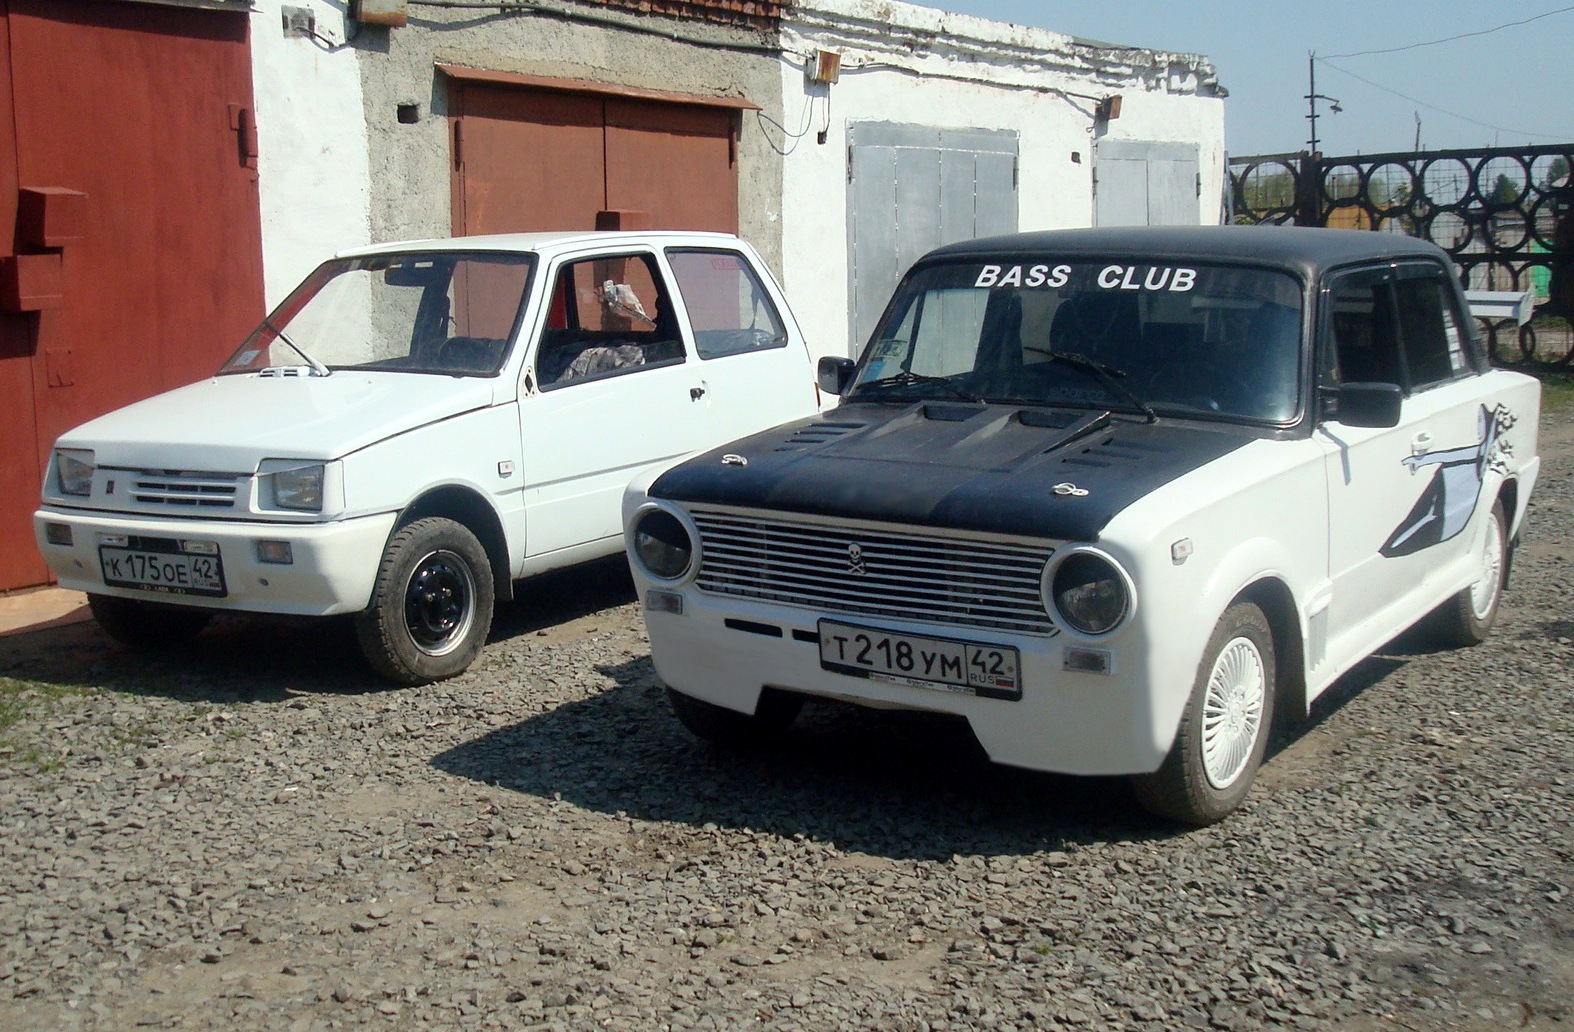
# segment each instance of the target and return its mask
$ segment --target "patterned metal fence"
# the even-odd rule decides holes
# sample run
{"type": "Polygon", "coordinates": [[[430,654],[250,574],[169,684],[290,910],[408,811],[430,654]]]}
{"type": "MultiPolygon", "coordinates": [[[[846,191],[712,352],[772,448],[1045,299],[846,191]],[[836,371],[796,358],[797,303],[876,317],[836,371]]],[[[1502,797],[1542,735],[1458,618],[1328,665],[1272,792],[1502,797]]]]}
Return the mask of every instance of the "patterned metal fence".
{"type": "Polygon", "coordinates": [[[1569,330],[1574,314],[1574,144],[1537,147],[1400,153],[1331,158],[1307,153],[1243,157],[1230,160],[1230,183],[1234,222],[1279,223],[1396,232],[1431,240],[1453,256],[1466,288],[1533,292],[1537,317],[1523,327],[1506,322],[1482,323],[1494,360],[1507,365],[1565,367],[1574,366],[1574,341],[1569,330]]]}

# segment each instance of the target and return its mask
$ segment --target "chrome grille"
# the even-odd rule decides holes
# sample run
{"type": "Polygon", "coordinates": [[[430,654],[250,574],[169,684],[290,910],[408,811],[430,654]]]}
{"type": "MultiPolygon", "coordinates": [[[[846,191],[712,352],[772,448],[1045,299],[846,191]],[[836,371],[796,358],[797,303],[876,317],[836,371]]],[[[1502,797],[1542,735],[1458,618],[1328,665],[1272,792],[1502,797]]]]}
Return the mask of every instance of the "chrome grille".
{"type": "Polygon", "coordinates": [[[144,472],[131,475],[128,492],[136,503],[172,508],[231,508],[235,506],[240,478],[218,474],[184,473],[150,473],[144,472]]]}
{"type": "Polygon", "coordinates": [[[757,518],[701,509],[690,513],[701,535],[702,559],[696,585],[707,592],[851,614],[863,614],[1049,635],[1056,630],[1045,610],[1041,592],[1041,574],[1053,548],[1047,545],[1016,545],[970,538],[861,528],[854,526],[757,518]]]}

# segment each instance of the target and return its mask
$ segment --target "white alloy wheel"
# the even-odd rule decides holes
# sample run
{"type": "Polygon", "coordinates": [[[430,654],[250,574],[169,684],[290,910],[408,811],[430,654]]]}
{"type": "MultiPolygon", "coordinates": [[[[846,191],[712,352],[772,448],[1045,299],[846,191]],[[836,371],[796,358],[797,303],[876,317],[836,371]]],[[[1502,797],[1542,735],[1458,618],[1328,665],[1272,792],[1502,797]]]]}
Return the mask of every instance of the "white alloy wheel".
{"type": "Polygon", "coordinates": [[[1202,759],[1208,781],[1217,790],[1232,786],[1253,759],[1260,734],[1266,698],[1266,674],[1262,656],[1251,639],[1241,636],[1230,640],[1216,658],[1207,683],[1203,716],[1202,759]]]}
{"type": "Polygon", "coordinates": [[[1494,510],[1487,522],[1480,556],[1479,579],[1470,587],[1470,605],[1476,620],[1485,622],[1497,606],[1502,584],[1502,569],[1505,552],[1504,531],[1498,511],[1494,510]]]}
{"type": "Polygon", "coordinates": [[[1245,599],[1234,602],[1218,620],[1203,652],[1169,752],[1157,770],[1131,778],[1138,801],[1154,814],[1188,825],[1201,826],[1220,821],[1240,806],[1249,792],[1266,751],[1273,720],[1277,668],[1274,635],[1262,608],[1245,599]]]}

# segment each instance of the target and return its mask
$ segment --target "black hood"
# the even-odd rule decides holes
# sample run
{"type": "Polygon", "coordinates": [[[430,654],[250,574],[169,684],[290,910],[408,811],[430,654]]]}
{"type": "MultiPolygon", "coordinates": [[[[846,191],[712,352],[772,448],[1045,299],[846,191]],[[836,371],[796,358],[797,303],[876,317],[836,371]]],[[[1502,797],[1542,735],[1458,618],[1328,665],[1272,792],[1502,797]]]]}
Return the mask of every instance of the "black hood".
{"type": "Polygon", "coordinates": [[[1102,412],[926,401],[909,406],[854,404],[736,441],[677,466],[658,477],[649,491],[653,497],[700,505],[709,504],[1043,538],[1093,541],[1116,513],[1161,486],[1263,435],[1259,431],[1224,425],[1183,422],[1142,423],[1102,412]]]}

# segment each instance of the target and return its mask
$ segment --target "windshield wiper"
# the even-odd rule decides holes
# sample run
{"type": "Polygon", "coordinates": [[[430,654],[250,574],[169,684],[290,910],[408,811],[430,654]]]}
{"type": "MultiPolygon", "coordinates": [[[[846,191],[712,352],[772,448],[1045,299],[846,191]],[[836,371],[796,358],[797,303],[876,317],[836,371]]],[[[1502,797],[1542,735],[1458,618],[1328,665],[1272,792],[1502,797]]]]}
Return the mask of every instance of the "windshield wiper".
{"type": "Polygon", "coordinates": [[[905,369],[895,374],[867,381],[857,385],[853,393],[860,393],[866,389],[877,389],[894,386],[904,386],[913,384],[934,385],[939,386],[959,399],[975,403],[980,402],[981,398],[962,389],[954,384],[949,378],[917,373],[905,369]]]}
{"type": "Polygon", "coordinates": [[[297,343],[281,328],[273,324],[270,319],[264,319],[262,325],[274,333],[290,347],[300,355],[311,368],[314,375],[326,377],[332,374],[330,368],[313,356],[297,343]]]}
{"type": "Polygon", "coordinates": [[[1089,373],[1111,392],[1127,400],[1146,416],[1150,423],[1157,422],[1159,417],[1151,407],[1120,381],[1128,374],[1123,370],[1108,366],[1080,354],[1058,352],[1051,349],[1024,345],[1022,350],[1045,356],[1052,361],[1060,362],[1089,373]]]}

